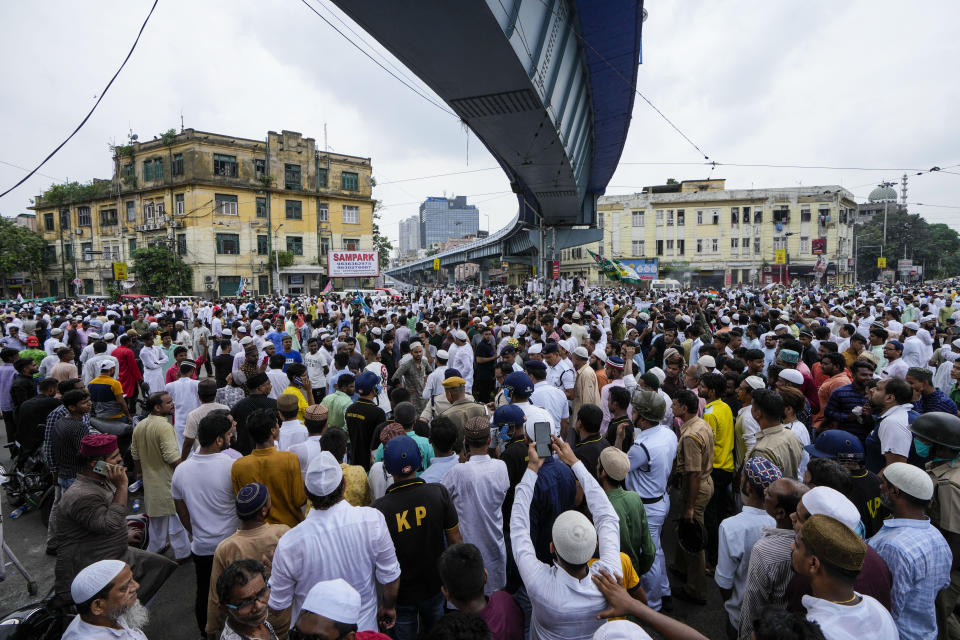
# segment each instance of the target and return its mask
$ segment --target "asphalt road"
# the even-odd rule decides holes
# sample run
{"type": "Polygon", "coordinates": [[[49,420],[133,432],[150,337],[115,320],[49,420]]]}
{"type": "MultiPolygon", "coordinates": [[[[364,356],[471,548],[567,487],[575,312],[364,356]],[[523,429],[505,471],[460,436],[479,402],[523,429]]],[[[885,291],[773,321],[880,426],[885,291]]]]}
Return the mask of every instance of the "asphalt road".
{"type": "MultiPolygon", "coordinates": [[[[4,540],[39,585],[39,596],[30,596],[27,592],[27,583],[8,562],[6,579],[0,583],[0,615],[4,615],[28,603],[35,602],[52,589],[55,558],[45,554],[45,530],[36,511],[14,520],[7,518],[10,511],[4,496],[2,502],[4,540]]],[[[193,601],[196,585],[193,563],[188,562],[177,568],[151,604],[151,621],[144,631],[150,640],[201,638],[193,614],[193,601]]],[[[708,579],[708,605],[698,606],[674,599],[674,617],[692,626],[711,639],[725,640],[725,614],[717,587],[713,581],[708,579]]],[[[672,558],[676,545],[670,525],[665,527],[663,543],[666,550],[668,561],[672,558]]],[[[0,459],[4,465],[9,463],[4,449],[0,459]]],[[[680,514],[671,513],[668,524],[680,514]]],[[[671,575],[675,590],[680,587],[671,575]]],[[[167,556],[173,558],[169,550],[167,556]]]]}

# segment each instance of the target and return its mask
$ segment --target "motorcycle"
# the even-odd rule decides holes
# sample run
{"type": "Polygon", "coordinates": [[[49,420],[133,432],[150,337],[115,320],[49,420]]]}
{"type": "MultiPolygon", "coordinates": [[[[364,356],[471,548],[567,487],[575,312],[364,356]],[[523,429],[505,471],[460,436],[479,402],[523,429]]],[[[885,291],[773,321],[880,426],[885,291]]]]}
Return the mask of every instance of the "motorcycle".
{"type": "MultiPolygon", "coordinates": [[[[16,509],[16,518],[28,511],[39,509],[42,523],[47,526],[55,495],[55,485],[42,454],[42,445],[30,452],[21,452],[15,461],[13,469],[9,471],[0,465],[0,483],[3,487],[8,503],[16,509]]],[[[9,449],[16,445],[8,444],[4,447],[9,449]]]]}

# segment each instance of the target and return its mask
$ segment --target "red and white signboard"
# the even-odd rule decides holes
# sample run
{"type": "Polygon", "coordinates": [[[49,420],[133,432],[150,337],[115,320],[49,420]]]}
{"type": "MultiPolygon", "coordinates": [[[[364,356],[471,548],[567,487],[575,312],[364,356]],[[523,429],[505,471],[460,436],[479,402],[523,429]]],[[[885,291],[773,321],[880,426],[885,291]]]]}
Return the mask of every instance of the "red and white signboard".
{"type": "Polygon", "coordinates": [[[362,277],[374,277],[380,275],[379,251],[361,251],[329,250],[328,255],[328,276],[345,278],[362,277]]]}

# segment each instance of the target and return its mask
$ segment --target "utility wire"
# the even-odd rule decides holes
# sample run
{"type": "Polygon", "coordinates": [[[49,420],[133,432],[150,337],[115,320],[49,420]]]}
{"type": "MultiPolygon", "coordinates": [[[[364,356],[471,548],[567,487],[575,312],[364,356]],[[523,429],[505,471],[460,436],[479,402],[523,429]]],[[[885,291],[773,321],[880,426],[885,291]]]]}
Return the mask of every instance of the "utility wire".
{"type": "Polygon", "coordinates": [[[401,183],[436,178],[490,171],[499,170],[501,167],[492,167],[486,168],[445,173],[423,176],[400,179],[382,182],[378,182],[376,186],[380,186],[401,183]]]}
{"type": "Polygon", "coordinates": [[[155,0],[139,31],[129,51],[121,64],[100,94],[94,105],[80,123],[68,137],[62,142],[32,170],[18,182],[0,194],[0,198],[5,196],[28,180],[68,142],[75,136],[90,118],[134,52],[149,20],[158,4],[159,0],[155,0]]]}
{"type": "Polygon", "coordinates": [[[452,111],[431,99],[431,98],[417,89],[385,66],[362,47],[352,40],[342,31],[316,9],[306,0],[300,0],[303,4],[352,45],[383,70],[395,79],[422,98],[437,108],[450,115],[460,120],[460,117],[452,111]]]}

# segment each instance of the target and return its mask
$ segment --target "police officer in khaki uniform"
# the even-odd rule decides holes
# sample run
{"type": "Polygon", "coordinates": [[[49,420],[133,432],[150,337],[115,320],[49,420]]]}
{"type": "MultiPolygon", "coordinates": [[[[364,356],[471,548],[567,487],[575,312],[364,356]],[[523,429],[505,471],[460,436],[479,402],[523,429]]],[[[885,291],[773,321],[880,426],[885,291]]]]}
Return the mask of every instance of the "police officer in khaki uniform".
{"type": "MultiPolygon", "coordinates": [[[[451,403],[447,399],[447,395],[445,392],[440,394],[434,395],[427,401],[420,417],[428,422],[432,421],[434,417],[438,417],[451,407],[451,403]]],[[[456,377],[462,377],[459,371],[455,369],[447,368],[444,372],[443,378],[456,377]]],[[[474,398],[470,393],[465,393],[464,397],[470,401],[475,402],[474,398]]]]}
{"type": "MultiPolygon", "coordinates": [[[[675,483],[680,493],[682,519],[695,522],[704,527],[704,510],[713,494],[714,485],[712,480],[714,439],[713,430],[707,422],[697,416],[700,401],[690,390],[683,390],[674,399],[672,407],[675,416],[681,419],[682,423],[675,465],[675,483]]],[[[699,604],[706,604],[705,552],[690,553],[678,548],[678,554],[686,573],[686,585],[675,594],[678,598],[699,604]]]]}
{"type": "Polygon", "coordinates": [[[486,410],[482,404],[475,402],[472,398],[468,399],[465,392],[466,381],[463,377],[451,376],[442,382],[446,398],[451,405],[439,415],[450,419],[457,426],[461,435],[467,421],[473,417],[486,416],[486,410]]]}
{"type": "Polygon", "coordinates": [[[926,468],[934,483],[935,489],[929,512],[932,523],[937,527],[949,545],[953,555],[950,586],[939,593],[936,602],[939,640],[960,640],[960,623],[953,611],[960,600],[960,465],[956,464],[960,451],[960,417],[942,412],[933,412],[920,415],[909,428],[914,434],[914,445],[919,456],[924,458],[932,457],[926,468]]]}

